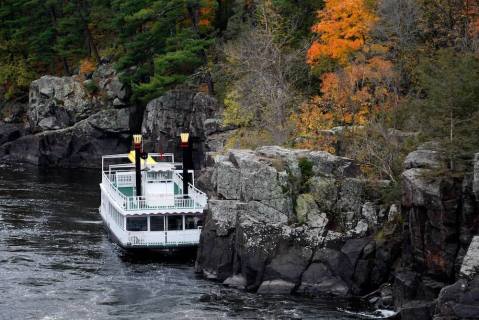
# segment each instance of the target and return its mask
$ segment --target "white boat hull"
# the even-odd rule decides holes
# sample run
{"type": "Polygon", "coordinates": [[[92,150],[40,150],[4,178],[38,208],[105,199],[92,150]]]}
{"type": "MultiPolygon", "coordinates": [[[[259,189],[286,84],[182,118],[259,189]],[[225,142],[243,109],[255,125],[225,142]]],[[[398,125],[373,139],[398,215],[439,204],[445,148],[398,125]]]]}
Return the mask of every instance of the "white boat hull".
{"type": "Polygon", "coordinates": [[[125,249],[172,249],[182,247],[193,247],[198,245],[201,232],[201,229],[164,231],[134,231],[136,232],[122,230],[103,213],[100,206],[99,211],[105,227],[111,236],[113,241],[121,247],[125,249]]]}

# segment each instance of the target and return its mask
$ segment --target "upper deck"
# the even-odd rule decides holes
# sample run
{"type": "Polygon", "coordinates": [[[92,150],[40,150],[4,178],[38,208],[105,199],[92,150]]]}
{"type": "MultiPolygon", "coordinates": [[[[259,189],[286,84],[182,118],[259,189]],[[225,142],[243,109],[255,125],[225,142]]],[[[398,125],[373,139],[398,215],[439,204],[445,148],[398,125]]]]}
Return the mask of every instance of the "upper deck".
{"type": "Polygon", "coordinates": [[[102,157],[102,179],[101,188],[110,198],[119,211],[125,215],[164,213],[189,213],[202,212],[207,202],[207,195],[194,186],[194,173],[192,169],[187,172],[193,177],[188,185],[187,195],[183,190],[182,164],[174,162],[174,154],[162,154],[152,153],[147,160],[142,160],[142,196],[136,196],[136,189],[134,164],[131,160],[131,154],[124,154],[110,155],[102,157]]]}

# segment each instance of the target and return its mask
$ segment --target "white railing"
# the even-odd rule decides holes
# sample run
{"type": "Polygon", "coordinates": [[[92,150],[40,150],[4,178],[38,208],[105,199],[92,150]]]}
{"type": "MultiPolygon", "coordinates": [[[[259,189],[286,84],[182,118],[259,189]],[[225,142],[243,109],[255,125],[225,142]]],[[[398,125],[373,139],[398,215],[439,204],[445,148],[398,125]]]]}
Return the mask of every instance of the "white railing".
{"type": "MultiPolygon", "coordinates": [[[[153,205],[147,201],[147,199],[143,196],[125,196],[117,187],[120,183],[119,179],[124,176],[115,174],[107,175],[104,171],[102,174],[102,184],[105,188],[106,191],[115,202],[122,208],[127,211],[150,210],[161,210],[184,209],[202,209],[206,206],[207,200],[207,195],[195,187],[191,184],[189,184],[188,195],[180,194],[175,195],[165,194],[164,196],[169,198],[174,197],[174,205],[153,205]],[[112,180],[116,182],[116,184],[112,182],[112,180]]],[[[183,181],[182,177],[177,172],[173,176],[173,180],[181,189],[183,181]]],[[[165,201],[165,203],[170,203],[173,201],[165,201]]],[[[156,195],[160,197],[164,195],[156,195]]]]}
{"type": "Polygon", "coordinates": [[[201,232],[201,229],[192,229],[190,230],[169,231],[151,232],[124,232],[127,233],[127,245],[134,246],[146,247],[151,246],[162,246],[169,247],[173,246],[190,245],[198,244],[201,232]]]}
{"type": "Polygon", "coordinates": [[[189,182],[188,189],[188,195],[192,198],[193,198],[196,204],[197,204],[201,207],[205,207],[207,203],[207,195],[203,192],[197,188],[195,187],[190,183],[189,182]]]}
{"type": "Polygon", "coordinates": [[[174,172],[173,177],[173,181],[178,187],[179,188],[182,190],[183,188],[183,180],[181,176],[178,172],[174,172]]]}
{"type": "Polygon", "coordinates": [[[112,198],[120,207],[125,208],[125,205],[127,201],[127,197],[122,193],[119,190],[111,181],[105,173],[102,173],[102,185],[105,187],[106,191],[112,198]]]}
{"type": "MultiPolygon", "coordinates": [[[[188,197],[187,199],[185,195],[174,195],[174,205],[152,205],[147,203],[147,199],[143,196],[139,196],[127,197],[126,205],[125,210],[129,211],[133,210],[137,210],[170,209],[191,209],[202,208],[191,198],[188,197]]],[[[164,196],[169,196],[168,194],[164,196]]]]}

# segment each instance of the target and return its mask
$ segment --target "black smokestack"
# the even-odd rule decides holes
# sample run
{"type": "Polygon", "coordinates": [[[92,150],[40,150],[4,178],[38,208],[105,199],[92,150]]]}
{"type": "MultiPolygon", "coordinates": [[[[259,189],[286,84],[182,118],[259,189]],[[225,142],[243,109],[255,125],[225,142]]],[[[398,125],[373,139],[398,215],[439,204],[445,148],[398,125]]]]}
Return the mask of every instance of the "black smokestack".
{"type": "Polygon", "coordinates": [[[134,135],[133,138],[134,142],[135,156],[135,162],[136,182],[136,193],[137,197],[142,195],[141,184],[141,158],[140,158],[142,151],[142,143],[141,145],[142,136],[140,135],[134,135]]]}

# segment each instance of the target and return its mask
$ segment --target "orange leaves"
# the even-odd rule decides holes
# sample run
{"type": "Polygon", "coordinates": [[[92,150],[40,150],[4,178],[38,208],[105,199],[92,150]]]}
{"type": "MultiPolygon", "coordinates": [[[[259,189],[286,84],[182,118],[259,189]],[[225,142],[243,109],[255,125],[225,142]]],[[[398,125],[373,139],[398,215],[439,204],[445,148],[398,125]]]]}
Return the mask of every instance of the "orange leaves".
{"type": "Polygon", "coordinates": [[[321,96],[314,97],[306,104],[301,107],[298,115],[292,118],[296,125],[297,131],[303,136],[299,146],[332,150],[334,134],[329,130],[336,126],[362,126],[374,119],[385,114],[398,100],[395,90],[397,86],[397,76],[392,63],[382,57],[389,50],[385,45],[378,43],[372,43],[369,33],[377,19],[373,6],[376,0],[325,0],[325,8],[317,13],[319,22],[312,27],[312,31],[318,34],[318,39],[313,42],[307,53],[307,62],[314,67],[322,71],[334,69],[334,72],[323,73],[321,77],[321,96]],[[327,65],[332,62],[333,69],[327,65]]]}
{"type": "Polygon", "coordinates": [[[96,70],[96,66],[95,62],[91,59],[90,58],[86,58],[86,59],[81,60],[80,64],[79,73],[83,75],[86,74],[88,74],[95,71],[96,70]]]}
{"type": "Polygon", "coordinates": [[[302,148],[316,149],[334,153],[335,149],[334,144],[336,141],[333,135],[327,130],[334,124],[334,114],[321,107],[321,99],[318,97],[313,97],[309,103],[305,103],[300,107],[300,112],[292,115],[292,120],[296,128],[296,134],[300,137],[296,147],[302,148]]]}
{"type": "Polygon", "coordinates": [[[336,111],[344,116],[338,118],[338,122],[344,125],[362,125],[366,123],[368,118],[373,111],[377,110],[381,111],[387,109],[390,103],[389,99],[397,79],[392,63],[380,57],[374,57],[364,62],[355,62],[334,73],[323,74],[321,90],[323,94],[322,99],[335,106],[336,111]]]}
{"type": "Polygon", "coordinates": [[[309,64],[314,64],[323,57],[337,60],[342,64],[346,64],[350,54],[362,49],[364,45],[369,31],[371,27],[376,20],[376,17],[364,0],[326,0],[325,8],[318,13],[319,22],[312,27],[312,31],[319,35],[319,39],[312,44],[307,53],[307,60],[309,64]]]}
{"type": "Polygon", "coordinates": [[[389,110],[393,104],[397,102],[397,96],[393,89],[398,79],[391,62],[379,57],[374,57],[366,61],[355,62],[333,73],[322,74],[321,96],[314,97],[300,108],[299,114],[293,117],[297,132],[303,137],[298,146],[326,150],[332,150],[332,136],[324,133],[335,126],[359,126],[364,125],[377,115],[389,110]]]}
{"type": "Polygon", "coordinates": [[[199,12],[199,20],[198,25],[200,26],[207,27],[211,26],[214,20],[215,12],[216,9],[215,4],[213,0],[203,0],[200,7],[199,12]]]}

